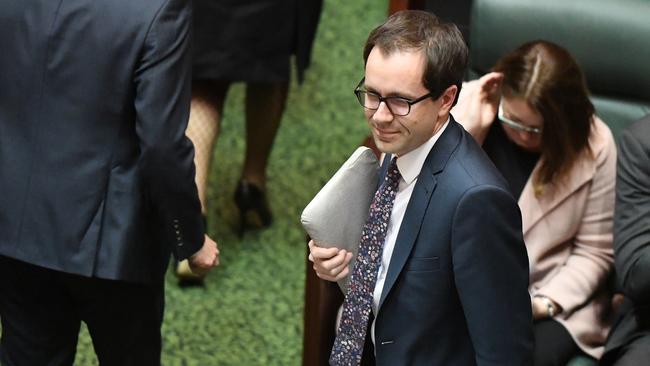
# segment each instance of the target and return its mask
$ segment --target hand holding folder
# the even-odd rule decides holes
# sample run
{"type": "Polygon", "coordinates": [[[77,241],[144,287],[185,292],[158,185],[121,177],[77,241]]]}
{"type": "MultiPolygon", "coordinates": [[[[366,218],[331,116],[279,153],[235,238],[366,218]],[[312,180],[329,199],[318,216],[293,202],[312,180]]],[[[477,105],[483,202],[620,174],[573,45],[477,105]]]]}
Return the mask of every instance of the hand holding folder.
{"type": "MultiPolygon", "coordinates": [[[[320,247],[336,247],[354,253],[349,268],[353,268],[363,228],[368,216],[370,204],[377,188],[379,169],[378,160],[371,149],[364,147],[359,147],[348,159],[305,208],[301,216],[301,223],[309,235],[320,247]]],[[[338,281],[339,286],[345,292],[349,278],[349,276],[338,281]]]]}

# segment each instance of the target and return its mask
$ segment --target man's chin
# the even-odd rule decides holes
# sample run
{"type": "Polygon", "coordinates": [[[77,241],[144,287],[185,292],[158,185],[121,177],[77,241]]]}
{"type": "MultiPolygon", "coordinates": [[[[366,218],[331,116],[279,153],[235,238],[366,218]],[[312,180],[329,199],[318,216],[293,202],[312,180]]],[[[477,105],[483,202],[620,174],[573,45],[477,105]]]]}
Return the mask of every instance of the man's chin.
{"type": "Polygon", "coordinates": [[[398,148],[395,144],[390,142],[384,141],[376,137],[374,137],[374,142],[380,152],[387,154],[395,154],[398,149],[398,148]]]}

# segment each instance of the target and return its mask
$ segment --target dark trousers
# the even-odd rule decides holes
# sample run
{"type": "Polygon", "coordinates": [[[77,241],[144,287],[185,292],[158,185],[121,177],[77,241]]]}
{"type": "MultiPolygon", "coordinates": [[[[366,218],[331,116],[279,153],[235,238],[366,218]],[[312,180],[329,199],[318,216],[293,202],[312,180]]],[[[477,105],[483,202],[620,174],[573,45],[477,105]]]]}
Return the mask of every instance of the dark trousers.
{"type": "Polygon", "coordinates": [[[78,276],[46,269],[0,256],[0,319],[2,323],[2,336],[0,340],[0,365],[5,366],[56,366],[73,365],[81,321],[87,324],[99,362],[103,366],[149,365],[154,366],[160,365],[161,339],[160,329],[164,304],[163,282],[156,286],[152,286],[78,276]]]}
{"type": "Polygon", "coordinates": [[[547,319],[535,322],[533,327],[535,340],[535,347],[533,356],[534,362],[534,366],[565,366],[574,357],[582,352],[564,326],[552,319],[547,319]]]}

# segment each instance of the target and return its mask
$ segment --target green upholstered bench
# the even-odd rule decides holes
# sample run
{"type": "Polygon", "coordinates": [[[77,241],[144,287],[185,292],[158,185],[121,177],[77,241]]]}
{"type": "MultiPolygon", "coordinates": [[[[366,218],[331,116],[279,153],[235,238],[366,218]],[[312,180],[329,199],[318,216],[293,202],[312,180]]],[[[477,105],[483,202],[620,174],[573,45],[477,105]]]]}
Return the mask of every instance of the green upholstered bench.
{"type": "Polygon", "coordinates": [[[581,356],[577,356],[568,363],[567,366],[597,366],[597,361],[589,357],[581,356]]]}

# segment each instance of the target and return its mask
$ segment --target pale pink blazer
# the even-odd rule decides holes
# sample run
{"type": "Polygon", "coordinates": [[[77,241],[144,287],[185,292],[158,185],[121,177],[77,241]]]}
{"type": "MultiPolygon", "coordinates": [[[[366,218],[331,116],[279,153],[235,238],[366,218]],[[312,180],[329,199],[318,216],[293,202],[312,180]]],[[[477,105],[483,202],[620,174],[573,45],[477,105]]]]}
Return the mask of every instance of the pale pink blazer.
{"type": "MultiPolygon", "coordinates": [[[[554,318],[564,325],[581,349],[593,357],[600,358],[611,323],[610,303],[611,293],[606,287],[608,277],[612,272],[613,258],[612,238],[615,191],[616,146],[610,130],[599,118],[595,117],[589,141],[594,158],[585,153],[575,163],[566,181],[546,188],[542,195],[536,198],[530,177],[519,199],[519,204],[522,214],[524,240],[527,248],[530,264],[530,295],[543,294],[556,302],[563,308],[563,312],[554,318]]],[[[539,170],[539,161],[531,176],[539,170]]]]}

